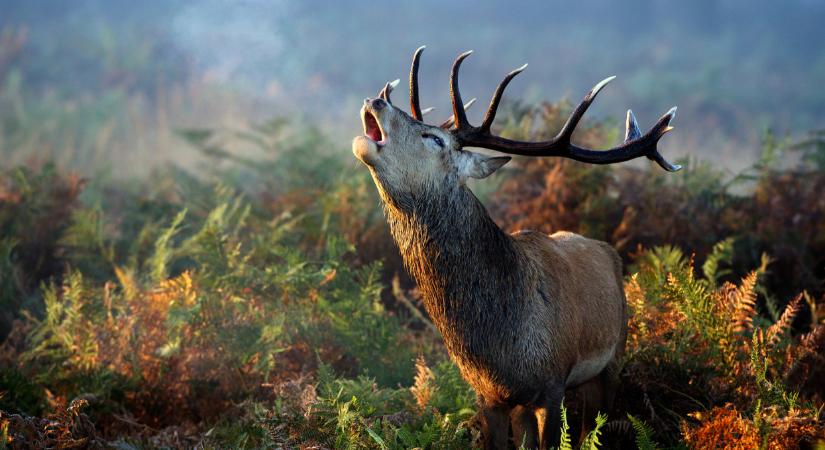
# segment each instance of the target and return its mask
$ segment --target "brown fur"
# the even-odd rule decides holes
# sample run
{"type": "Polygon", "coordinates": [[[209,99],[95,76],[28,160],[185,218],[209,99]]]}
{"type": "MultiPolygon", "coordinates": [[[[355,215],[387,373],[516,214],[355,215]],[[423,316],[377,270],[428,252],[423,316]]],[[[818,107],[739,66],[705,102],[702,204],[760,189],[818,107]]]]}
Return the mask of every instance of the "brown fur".
{"type": "Polygon", "coordinates": [[[478,394],[484,448],[507,448],[508,426],[512,424],[514,444],[545,448],[558,445],[560,405],[566,389],[581,386],[584,396],[592,400],[584,409],[587,417],[604,408],[625,345],[626,313],[620,257],[608,244],[565,232],[548,235],[527,231],[509,235],[500,229],[465,184],[467,176],[484,177],[503,164],[500,160],[461,150],[443,130],[420,123],[394,107],[368,99],[363,114],[373,114],[380,125],[384,142],[381,146],[366,137],[355,138],[352,151],[369,167],[384,204],[387,218],[406,265],[422,291],[427,312],[443,336],[448,351],[464,377],[478,394]],[[443,150],[433,144],[426,134],[436,134],[445,141],[443,150]]]}

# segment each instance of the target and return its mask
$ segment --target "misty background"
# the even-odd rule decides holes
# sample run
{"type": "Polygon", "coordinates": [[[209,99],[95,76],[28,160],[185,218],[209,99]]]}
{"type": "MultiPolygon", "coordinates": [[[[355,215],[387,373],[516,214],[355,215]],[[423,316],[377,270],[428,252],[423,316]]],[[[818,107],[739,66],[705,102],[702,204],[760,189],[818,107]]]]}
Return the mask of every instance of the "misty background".
{"type": "MultiPolygon", "coordinates": [[[[412,51],[426,43],[421,69],[422,105],[438,108],[428,119],[437,124],[449,115],[448,74],[454,57],[469,48],[476,51],[463,67],[461,83],[465,100],[476,96],[484,106],[503,75],[526,62],[530,67],[509,86],[505,99],[529,103],[566,98],[576,103],[595,83],[610,75],[618,75],[590,109],[588,117],[613,120],[618,137],[626,109],[632,108],[645,129],[673,105],[679,106],[675,131],[664,140],[663,153],[671,160],[688,154],[709,158],[735,171],[757,157],[760,138],[769,129],[781,136],[804,136],[807,131],[825,127],[825,31],[825,3],[814,0],[724,0],[611,2],[606,0],[492,2],[427,0],[412,2],[290,0],[174,1],[77,0],[73,1],[0,1],[0,150],[4,164],[48,157],[79,171],[100,163],[120,173],[133,174],[167,162],[185,163],[194,156],[175,131],[199,127],[237,129],[275,117],[320,129],[348,157],[349,142],[361,129],[358,111],[363,97],[375,95],[385,82],[398,78],[403,81],[393,96],[395,103],[408,109],[406,82],[412,51]]],[[[469,119],[479,121],[485,107],[473,108],[469,119]]]]}

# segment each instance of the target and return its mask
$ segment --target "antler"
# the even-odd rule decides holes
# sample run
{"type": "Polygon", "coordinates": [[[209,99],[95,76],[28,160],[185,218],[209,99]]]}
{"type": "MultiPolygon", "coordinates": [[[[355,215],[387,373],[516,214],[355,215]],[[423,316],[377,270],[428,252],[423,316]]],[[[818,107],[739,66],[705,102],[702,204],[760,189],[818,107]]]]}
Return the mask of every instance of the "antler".
{"type": "MultiPolygon", "coordinates": [[[[557,156],[595,164],[609,164],[621,162],[644,156],[656,162],[667,171],[679,171],[681,166],[668,163],[658,151],[657,144],[663,135],[673,129],[669,124],[675,116],[676,106],[668,111],[646,134],[642,135],[632,111],[628,110],[625,140],[622,145],[606,150],[594,150],[577,146],[571,143],[571,137],[580,120],[601,89],[616,77],[610,77],[602,81],[592,88],[572,113],[560,132],[552,140],[541,142],[530,142],[513,140],[494,135],[490,131],[491,126],[504,91],[509,82],[526,68],[526,64],[506,75],[497,88],[491,100],[481,127],[472,126],[467,119],[465,111],[467,105],[463,105],[458,83],[458,77],[461,64],[473,51],[468,51],[458,56],[453,65],[450,80],[450,90],[453,113],[453,117],[441,126],[452,127],[450,131],[462,146],[486,148],[504,153],[529,156],[557,156]]],[[[416,52],[411,73],[411,93],[414,83],[416,93],[413,102],[417,107],[417,60],[420,56],[420,49],[416,52]]]]}
{"type": "MultiPolygon", "coordinates": [[[[455,122],[455,116],[452,116],[440,125],[438,126],[441,128],[447,129],[453,126],[455,122]]],[[[466,111],[475,103],[477,99],[473,98],[463,105],[464,112],[465,111],[466,111]]]]}
{"type": "Polygon", "coordinates": [[[388,81],[379,93],[379,97],[386,101],[386,102],[391,104],[390,94],[399,83],[401,81],[398,79],[389,82],[388,81]]]}
{"type": "Polygon", "coordinates": [[[423,120],[423,114],[420,105],[418,83],[418,72],[421,54],[424,50],[427,47],[423,45],[415,51],[410,71],[409,86],[411,109],[412,117],[417,120],[423,120]]]}
{"type": "MultiPolygon", "coordinates": [[[[423,116],[435,109],[431,107],[421,110],[420,103],[418,81],[418,73],[420,62],[420,58],[426,46],[422,44],[414,53],[409,76],[409,84],[410,100],[412,117],[417,120],[423,120],[423,116]]],[[[452,116],[439,126],[443,128],[448,128],[452,126],[454,122],[454,117],[452,116]]],[[[386,85],[384,89],[378,94],[389,102],[389,92],[393,91],[391,87],[385,97],[384,93],[387,89],[386,85]]],[[[477,98],[473,98],[465,104],[463,106],[465,110],[469,109],[475,102],[477,98]]]]}

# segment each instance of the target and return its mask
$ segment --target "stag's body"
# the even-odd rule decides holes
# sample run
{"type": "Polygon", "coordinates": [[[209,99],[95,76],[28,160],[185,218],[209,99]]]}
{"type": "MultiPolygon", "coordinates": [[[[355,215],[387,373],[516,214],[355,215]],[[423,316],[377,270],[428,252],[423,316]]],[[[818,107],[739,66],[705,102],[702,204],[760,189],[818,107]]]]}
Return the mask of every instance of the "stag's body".
{"type": "MultiPolygon", "coordinates": [[[[626,324],[620,260],[614,249],[605,243],[564,232],[551,235],[528,231],[510,235],[501,230],[489,216],[480,201],[463,185],[448,180],[430,187],[430,191],[400,192],[384,184],[378,175],[376,181],[382,196],[393,236],[408,268],[422,292],[426,310],[441,333],[449,353],[479,397],[480,406],[488,414],[506,415],[510,409],[520,406],[552,417],[556,415],[565,389],[577,386],[607,371],[599,383],[610,382],[624,348],[626,324]]],[[[486,436],[491,441],[506,439],[507,429],[492,430],[490,424],[496,418],[484,417],[486,436]]],[[[590,411],[596,412],[604,404],[591,395],[590,411]]],[[[546,430],[552,440],[556,428],[546,430]]]]}
{"type": "Polygon", "coordinates": [[[549,236],[529,231],[509,235],[498,227],[466,185],[467,177],[484,178],[506,163],[510,157],[491,157],[463,150],[463,146],[479,146],[509,153],[564,157],[604,164],[647,156],[669,170],[679,170],[659,156],[655,143],[669,128],[673,110],[661,118],[650,132],[642,136],[629,111],[625,144],[604,152],[575,147],[568,141],[580,117],[606,81],[594,87],[556,138],[545,143],[526,143],[493,136],[489,130],[504,87],[522,68],[509,74],[496,91],[482,127],[472,127],[465,117],[457,82],[458,68],[467,52],[454,63],[451,87],[454,117],[441,128],[422,123],[417,88],[418,50],[415,55],[410,80],[413,118],[390,104],[391,83],[386,86],[378,99],[366,99],[362,113],[366,135],[355,138],[352,151],[369,169],[382,199],[393,236],[407,266],[423,294],[425,308],[443,336],[448,352],[478,395],[484,448],[507,448],[508,425],[512,425],[514,444],[545,448],[558,445],[560,407],[566,389],[579,387],[585,398],[583,421],[588,424],[610,395],[626,338],[626,311],[620,258],[608,244],[563,231],[549,236]]]}

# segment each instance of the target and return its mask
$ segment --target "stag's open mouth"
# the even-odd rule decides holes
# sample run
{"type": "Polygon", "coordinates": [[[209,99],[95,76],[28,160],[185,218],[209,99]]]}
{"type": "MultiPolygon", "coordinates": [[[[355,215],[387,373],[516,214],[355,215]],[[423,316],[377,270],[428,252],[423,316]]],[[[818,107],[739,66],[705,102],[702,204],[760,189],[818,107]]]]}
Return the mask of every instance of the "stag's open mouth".
{"type": "Polygon", "coordinates": [[[373,113],[365,108],[362,111],[362,119],[364,130],[364,134],[373,141],[380,146],[384,144],[384,134],[377,119],[373,113]]]}

